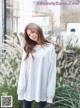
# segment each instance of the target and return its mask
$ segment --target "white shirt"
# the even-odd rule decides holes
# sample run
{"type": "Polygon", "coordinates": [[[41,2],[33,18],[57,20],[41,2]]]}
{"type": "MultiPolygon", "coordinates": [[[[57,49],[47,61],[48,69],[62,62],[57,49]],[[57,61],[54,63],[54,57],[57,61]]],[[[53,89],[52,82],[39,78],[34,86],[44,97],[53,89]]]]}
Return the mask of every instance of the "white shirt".
{"type": "Polygon", "coordinates": [[[34,48],[35,50],[35,52],[33,52],[34,59],[33,59],[31,54],[29,54],[29,56],[24,62],[24,59],[26,55],[25,51],[23,51],[23,53],[21,65],[20,73],[19,77],[17,93],[18,93],[18,99],[20,100],[24,100],[24,99],[28,101],[36,100],[35,101],[37,102],[42,101],[46,101],[50,103],[52,103],[53,98],[55,94],[56,80],[56,55],[54,46],[52,44],[48,44],[48,45],[42,47],[39,45],[38,45],[34,48]]]}

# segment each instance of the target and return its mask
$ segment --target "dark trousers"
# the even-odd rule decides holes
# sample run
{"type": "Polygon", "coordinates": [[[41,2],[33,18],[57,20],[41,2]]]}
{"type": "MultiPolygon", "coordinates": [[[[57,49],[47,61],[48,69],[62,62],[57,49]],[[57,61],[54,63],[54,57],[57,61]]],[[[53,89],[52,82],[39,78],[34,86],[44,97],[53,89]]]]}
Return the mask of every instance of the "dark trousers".
{"type": "MultiPolygon", "coordinates": [[[[28,101],[24,100],[23,103],[23,108],[31,108],[32,101],[28,101]]],[[[45,108],[46,104],[46,101],[39,101],[41,102],[37,102],[37,108],[45,108]]]]}

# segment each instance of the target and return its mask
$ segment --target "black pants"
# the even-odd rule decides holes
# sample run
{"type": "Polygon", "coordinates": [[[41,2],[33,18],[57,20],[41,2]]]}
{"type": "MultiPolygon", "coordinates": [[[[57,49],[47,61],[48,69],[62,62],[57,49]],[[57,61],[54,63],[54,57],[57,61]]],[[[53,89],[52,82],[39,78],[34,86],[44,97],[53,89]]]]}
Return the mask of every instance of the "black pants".
{"type": "MultiPolygon", "coordinates": [[[[23,108],[31,108],[32,101],[28,101],[24,100],[23,103],[23,108]]],[[[37,108],[45,108],[46,104],[46,101],[41,101],[37,103],[37,108]]]]}

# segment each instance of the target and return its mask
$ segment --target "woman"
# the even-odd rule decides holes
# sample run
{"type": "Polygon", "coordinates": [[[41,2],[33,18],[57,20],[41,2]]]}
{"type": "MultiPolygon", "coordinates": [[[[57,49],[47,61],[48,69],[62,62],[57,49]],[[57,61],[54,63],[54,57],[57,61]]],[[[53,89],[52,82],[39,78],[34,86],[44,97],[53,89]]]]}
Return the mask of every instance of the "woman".
{"type": "Polygon", "coordinates": [[[20,72],[18,86],[17,92],[18,94],[18,98],[19,100],[23,100],[23,108],[31,108],[31,104],[34,99],[37,102],[38,108],[44,108],[46,106],[46,102],[51,103],[52,103],[53,98],[55,94],[56,80],[56,55],[54,46],[44,38],[42,30],[37,24],[31,23],[27,25],[24,32],[25,45],[24,46],[22,59],[20,72]]]}

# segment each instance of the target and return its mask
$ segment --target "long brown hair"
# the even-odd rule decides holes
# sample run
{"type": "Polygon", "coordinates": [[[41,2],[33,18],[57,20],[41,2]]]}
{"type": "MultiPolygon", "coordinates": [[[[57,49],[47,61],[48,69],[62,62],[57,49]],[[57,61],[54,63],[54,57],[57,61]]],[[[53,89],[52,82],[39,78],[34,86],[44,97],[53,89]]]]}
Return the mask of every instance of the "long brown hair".
{"type": "Polygon", "coordinates": [[[24,38],[25,42],[24,49],[27,54],[25,58],[25,59],[28,58],[30,52],[31,53],[35,50],[33,49],[38,43],[30,39],[27,33],[28,28],[29,29],[33,31],[38,34],[38,38],[40,43],[38,44],[43,45],[46,43],[50,43],[44,38],[43,32],[41,28],[41,26],[40,28],[37,24],[33,23],[29,23],[25,28],[24,33],[24,38]]]}

